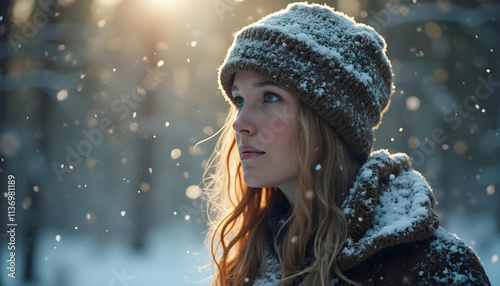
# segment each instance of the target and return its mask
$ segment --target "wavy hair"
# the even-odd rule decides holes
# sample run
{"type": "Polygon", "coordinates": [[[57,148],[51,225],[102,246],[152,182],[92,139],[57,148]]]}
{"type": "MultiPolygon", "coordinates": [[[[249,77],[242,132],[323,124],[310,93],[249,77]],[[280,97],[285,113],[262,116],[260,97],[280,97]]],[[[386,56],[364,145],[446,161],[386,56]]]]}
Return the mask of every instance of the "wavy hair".
{"type": "MultiPolygon", "coordinates": [[[[349,284],[357,284],[345,277],[337,268],[336,258],[347,237],[347,222],[340,207],[361,165],[350,154],[343,141],[326,122],[305,105],[300,104],[295,139],[296,153],[300,165],[299,178],[299,191],[293,212],[284,225],[290,226],[280,247],[274,240],[274,247],[281,265],[281,286],[291,285],[295,277],[304,275],[305,279],[300,285],[329,285],[332,273],[349,284]],[[320,161],[311,166],[310,155],[310,134],[319,134],[319,148],[316,152],[321,152],[320,161]],[[306,249],[312,246],[315,260],[304,268],[306,249]]],[[[243,173],[232,123],[237,113],[236,107],[231,106],[214,151],[207,164],[204,175],[205,190],[204,195],[204,204],[208,230],[205,241],[212,253],[214,278],[212,284],[217,286],[238,285],[252,285],[260,272],[265,270],[267,237],[267,215],[270,207],[281,191],[275,188],[252,188],[247,186],[243,179],[243,173]]],[[[282,227],[279,232],[286,230],[282,227]]]]}

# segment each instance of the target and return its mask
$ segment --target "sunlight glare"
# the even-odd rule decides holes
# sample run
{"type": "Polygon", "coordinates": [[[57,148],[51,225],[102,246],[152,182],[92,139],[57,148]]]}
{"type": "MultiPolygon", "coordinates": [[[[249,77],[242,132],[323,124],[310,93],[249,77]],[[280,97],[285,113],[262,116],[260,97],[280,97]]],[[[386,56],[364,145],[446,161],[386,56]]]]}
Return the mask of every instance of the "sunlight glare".
{"type": "Polygon", "coordinates": [[[159,8],[167,6],[173,6],[177,4],[178,4],[179,0],[150,0],[143,2],[147,5],[149,4],[153,6],[150,8],[159,8]]]}
{"type": "Polygon", "coordinates": [[[97,0],[97,3],[103,6],[112,6],[110,7],[116,6],[122,2],[122,0],[97,0]]]}

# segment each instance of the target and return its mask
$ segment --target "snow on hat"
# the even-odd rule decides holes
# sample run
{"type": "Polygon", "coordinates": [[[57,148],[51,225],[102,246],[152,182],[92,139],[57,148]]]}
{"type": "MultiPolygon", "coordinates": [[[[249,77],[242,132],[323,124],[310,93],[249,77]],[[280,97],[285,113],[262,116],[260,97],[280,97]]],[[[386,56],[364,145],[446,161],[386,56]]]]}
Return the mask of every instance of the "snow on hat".
{"type": "Polygon", "coordinates": [[[343,13],[337,12],[327,6],[303,3],[293,3],[283,10],[273,13],[250,25],[245,27],[237,33],[223,63],[219,69],[219,86],[229,101],[235,73],[239,71],[253,72],[269,79],[298,97],[301,102],[316,112],[328,122],[343,139],[354,156],[361,161],[365,161],[373,149],[373,131],[379,126],[383,114],[388,107],[393,89],[391,65],[385,54],[386,46],[384,39],[371,27],[357,23],[343,13]]]}

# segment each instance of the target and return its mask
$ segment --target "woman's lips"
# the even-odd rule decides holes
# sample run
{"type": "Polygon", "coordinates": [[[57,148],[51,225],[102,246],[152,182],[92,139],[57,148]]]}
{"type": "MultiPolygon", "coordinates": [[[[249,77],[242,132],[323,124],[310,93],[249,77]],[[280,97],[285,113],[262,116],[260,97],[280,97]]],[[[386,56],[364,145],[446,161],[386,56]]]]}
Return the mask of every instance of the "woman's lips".
{"type": "Polygon", "coordinates": [[[241,160],[245,160],[255,158],[265,154],[265,152],[257,149],[249,145],[244,145],[239,147],[240,156],[241,160]]]}
{"type": "Polygon", "coordinates": [[[266,153],[260,152],[244,152],[246,153],[242,153],[240,157],[242,159],[240,160],[245,160],[255,158],[260,156],[266,153]]]}

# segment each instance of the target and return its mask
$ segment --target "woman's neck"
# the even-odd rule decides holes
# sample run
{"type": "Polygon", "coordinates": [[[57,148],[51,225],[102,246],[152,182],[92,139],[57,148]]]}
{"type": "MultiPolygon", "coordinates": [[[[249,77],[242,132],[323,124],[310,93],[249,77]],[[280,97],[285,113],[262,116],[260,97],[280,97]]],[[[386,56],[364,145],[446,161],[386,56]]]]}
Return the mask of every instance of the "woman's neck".
{"type": "Polygon", "coordinates": [[[293,208],[295,208],[297,200],[299,190],[299,186],[298,177],[289,180],[277,186],[283,193],[288,201],[292,207],[293,208]]]}

